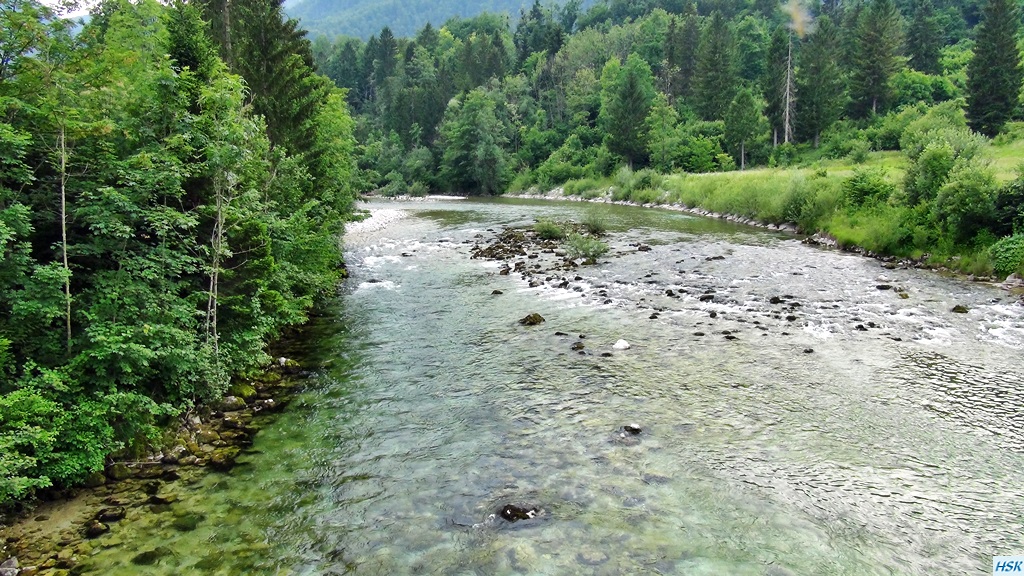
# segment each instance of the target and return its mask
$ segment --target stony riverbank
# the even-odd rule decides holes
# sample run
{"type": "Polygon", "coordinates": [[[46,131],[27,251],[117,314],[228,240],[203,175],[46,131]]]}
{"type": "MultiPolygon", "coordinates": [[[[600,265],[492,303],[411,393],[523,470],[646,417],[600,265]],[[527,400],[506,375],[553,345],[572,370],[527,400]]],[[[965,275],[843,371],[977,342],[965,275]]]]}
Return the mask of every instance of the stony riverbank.
{"type": "MultiPolygon", "coordinates": [[[[248,448],[268,417],[285,406],[305,379],[296,361],[280,358],[276,363],[254,378],[237,381],[220,402],[186,415],[164,450],[137,461],[114,460],[102,471],[92,475],[84,487],[48,493],[40,504],[4,520],[0,576],[71,575],[81,560],[93,552],[95,539],[107,533],[111,525],[129,515],[173,512],[169,520],[179,531],[194,529],[198,517],[187,510],[171,509],[179,494],[206,473],[231,470],[238,456],[248,448]]],[[[104,548],[131,544],[114,537],[101,541],[104,548]]],[[[133,562],[144,566],[149,560],[140,554],[133,562]]]]}
{"type": "Polygon", "coordinates": [[[1012,275],[1001,282],[996,278],[989,276],[979,276],[962,274],[942,264],[933,264],[929,262],[930,255],[926,254],[919,258],[904,258],[872,252],[859,246],[842,246],[833,236],[820,232],[809,234],[805,231],[801,231],[795,223],[772,224],[733,214],[723,214],[706,210],[702,208],[675,203],[663,204],[640,204],[626,200],[616,201],[611,199],[609,195],[587,198],[565,194],[563,188],[555,188],[545,193],[529,194],[524,193],[504,195],[512,198],[586,202],[662,209],[722,220],[773,231],[804,235],[803,243],[858,254],[878,260],[888,269],[906,269],[911,268],[931,270],[954,275],[972,281],[988,283],[998,286],[1024,298],[1024,278],[1012,275]]]}

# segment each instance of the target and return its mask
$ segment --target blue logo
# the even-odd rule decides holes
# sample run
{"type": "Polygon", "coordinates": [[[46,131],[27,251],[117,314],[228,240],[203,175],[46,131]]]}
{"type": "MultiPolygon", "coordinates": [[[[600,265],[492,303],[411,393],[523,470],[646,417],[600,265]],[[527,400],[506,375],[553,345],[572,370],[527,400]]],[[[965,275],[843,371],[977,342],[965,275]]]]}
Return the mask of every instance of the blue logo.
{"type": "Polygon", "coordinates": [[[1024,576],[1024,556],[1001,556],[993,558],[993,576],[1005,574],[1015,574],[1024,576]]]}

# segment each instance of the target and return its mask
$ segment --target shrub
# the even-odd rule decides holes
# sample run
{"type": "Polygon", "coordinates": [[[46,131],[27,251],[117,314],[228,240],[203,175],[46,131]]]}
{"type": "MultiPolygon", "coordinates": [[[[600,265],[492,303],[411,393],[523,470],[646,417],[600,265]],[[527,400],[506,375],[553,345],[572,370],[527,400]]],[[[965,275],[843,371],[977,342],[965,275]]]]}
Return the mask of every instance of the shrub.
{"type": "Polygon", "coordinates": [[[984,228],[991,222],[995,208],[995,196],[996,186],[994,177],[991,171],[979,162],[959,159],[951,170],[947,181],[940,189],[932,205],[935,221],[958,242],[964,242],[975,236],[977,232],[984,228]]]}
{"type": "Polygon", "coordinates": [[[517,173],[508,188],[509,191],[514,192],[524,192],[529,190],[535,183],[533,172],[527,169],[517,173]]]}
{"type": "Polygon", "coordinates": [[[554,240],[560,240],[566,237],[565,231],[555,223],[549,220],[539,220],[534,226],[534,230],[539,237],[543,239],[554,240]]]}
{"type": "Polygon", "coordinates": [[[1003,236],[1015,233],[1024,233],[1024,165],[1018,168],[1018,174],[1016,178],[999,189],[995,203],[996,208],[993,232],[998,235],[1003,236]]]}
{"type": "Polygon", "coordinates": [[[871,201],[881,200],[885,202],[895,191],[895,186],[889,182],[884,171],[880,169],[857,169],[852,176],[843,183],[843,191],[848,202],[855,207],[871,201]]]}
{"type": "Polygon", "coordinates": [[[989,248],[989,253],[992,257],[994,270],[1000,275],[1004,277],[1016,272],[1020,273],[1024,273],[1024,234],[1017,234],[1007,237],[997,242],[989,248]]]}
{"type": "Polygon", "coordinates": [[[584,179],[571,180],[565,183],[563,190],[565,195],[582,196],[589,198],[600,194],[589,194],[589,193],[601,190],[605,184],[600,180],[593,178],[582,178],[584,179]]]}
{"type": "Polygon", "coordinates": [[[420,197],[428,195],[429,191],[429,187],[424,183],[420,181],[414,181],[408,188],[408,195],[416,197],[420,197]]]}
{"type": "Polygon", "coordinates": [[[853,141],[850,147],[850,151],[848,155],[851,161],[857,164],[862,164],[867,161],[870,149],[870,145],[867,140],[859,139],[853,141]]]}
{"type": "Polygon", "coordinates": [[[586,263],[595,263],[597,258],[608,252],[608,245],[595,238],[578,234],[572,234],[568,236],[567,251],[570,258],[575,259],[584,258],[586,263]]]}
{"type": "Polygon", "coordinates": [[[607,229],[607,225],[605,219],[596,211],[592,210],[587,212],[583,219],[582,224],[585,230],[592,235],[601,235],[605,233],[607,229]]]}

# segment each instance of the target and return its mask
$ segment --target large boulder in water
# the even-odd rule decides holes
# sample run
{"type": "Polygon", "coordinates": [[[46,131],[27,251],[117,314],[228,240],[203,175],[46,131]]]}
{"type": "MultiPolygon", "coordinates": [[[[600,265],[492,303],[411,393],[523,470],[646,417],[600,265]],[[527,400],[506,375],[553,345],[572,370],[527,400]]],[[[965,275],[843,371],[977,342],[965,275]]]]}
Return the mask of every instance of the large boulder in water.
{"type": "Polygon", "coordinates": [[[625,339],[620,339],[613,344],[613,349],[620,350],[626,350],[631,348],[630,344],[625,339]]]}
{"type": "Polygon", "coordinates": [[[519,323],[525,326],[534,326],[539,324],[545,322],[545,320],[540,314],[536,313],[532,313],[527,316],[519,320],[519,323]]]}

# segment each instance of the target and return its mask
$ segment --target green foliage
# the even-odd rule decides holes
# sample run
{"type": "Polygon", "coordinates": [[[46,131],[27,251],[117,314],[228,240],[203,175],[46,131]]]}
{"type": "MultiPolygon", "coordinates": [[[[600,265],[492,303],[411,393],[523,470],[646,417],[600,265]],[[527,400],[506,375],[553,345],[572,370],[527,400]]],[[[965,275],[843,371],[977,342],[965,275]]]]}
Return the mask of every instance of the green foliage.
{"type": "Polygon", "coordinates": [[[1024,165],[1018,168],[1018,174],[1016,178],[999,189],[996,196],[993,232],[1001,236],[1024,232],[1024,165]]]}
{"type": "Polygon", "coordinates": [[[988,0],[985,5],[982,20],[977,32],[974,54],[967,68],[967,107],[971,128],[990,137],[995,136],[1015,112],[1019,103],[1021,85],[1024,75],[1017,40],[1020,30],[1020,15],[1016,3],[1010,0],[988,0]]]}
{"type": "Polygon", "coordinates": [[[584,229],[590,234],[596,236],[604,234],[607,230],[607,224],[605,220],[597,211],[591,210],[586,213],[582,222],[584,229]]]}
{"type": "Polygon", "coordinates": [[[566,245],[568,256],[572,259],[584,259],[585,263],[596,263],[596,259],[608,252],[608,245],[593,237],[579,234],[569,234],[566,245]]]}
{"type": "Polygon", "coordinates": [[[74,39],[67,23],[30,4],[0,12],[0,38],[0,102],[4,111],[0,135],[0,506],[48,485],[69,486],[102,467],[110,454],[138,455],[159,439],[157,424],[199,402],[217,399],[233,375],[267,362],[266,345],[286,327],[302,322],[316,299],[333,291],[341,255],[336,237],[353,201],[355,130],[342,96],[309,69],[308,46],[273,6],[239,5],[240,13],[253,16],[233,32],[234,47],[218,46],[224,53],[250,49],[276,67],[274,79],[260,74],[252,60],[231,62],[250,75],[248,87],[219,60],[205,24],[193,5],[146,1],[107,3],[74,39]],[[253,36],[255,29],[282,33],[271,48],[253,36]],[[252,114],[258,108],[272,125],[252,114]]]}
{"type": "Polygon", "coordinates": [[[852,176],[843,183],[843,189],[847,202],[854,206],[859,206],[866,203],[879,202],[886,202],[894,193],[896,188],[888,179],[884,171],[877,169],[857,169],[852,176]]]}
{"type": "Polygon", "coordinates": [[[858,117],[866,117],[880,112],[889,104],[891,97],[890,79],[900,68],[899,52],[902,42],[902,20],[895,4],[892,0],[871,0],[862,14],[857,24],[855,65],[851,73],[850,86],[851,104],[854,115],[858,117]]]}
{"type": "Polygon", "coordinates": [[[1017,234],[1012,236],[1008,236],[998,241],[989,248],[989,252],[992,258],[995,272],[1001,276],[1007,276],[1014,273],[1024,274],[1024,234],[1017,234]]]}
{"type": "Polygon", "coordinates": [[[618,59],[610,59],[602,71],[601,82],[601,107],[599,117],[599,125],[606,134],[605,144],[610,151],[624,157],[631,166],[636,162],[643,162],[646,158],[646,145],[643,135],[643,128],[654,99],[654,82],[650,66],[635,53],[631,53],[624,65],[620,65],[618,59]]]}
{"type": "Polygon", "coordinates": [[[509,154],[502,148],[506,141],[502,124],[497,115],[497,103],[482,90],[478,89],[470,92],[461,100],[453,101],[445,115],[441,130],[444,152],[441,162],[441,180],[446,183],[449,190],[481,194],[497,194],[503,192],[509,177],[509,154]]]}
{"type": "Polygon", "coordinates": [[[996,187],[995,180],[990,170],[979,162],[961,158],[956,161],[933,203],[933,218],[955,242],[966,242],[991,223],[995,206],[996,187]]]}
{"type": "Polygon", "coordinates": [[[549,220],[540,220],[534,224],[534,231],[540,238],[550,240],[560,240],[565,238],[566,234],[562,227],[555,223],[549,220]]]}
{"type": "Polygon", "coordinates": [[[850,151],[848,155],[851,161],[857,164],[862,164],[866,162],[870,151],[870,145],[866,140],[860,139],[855,139],[850,144],[850,151]]]}

